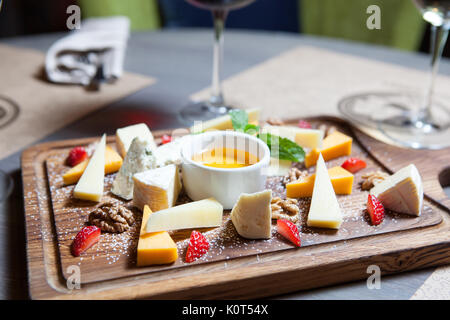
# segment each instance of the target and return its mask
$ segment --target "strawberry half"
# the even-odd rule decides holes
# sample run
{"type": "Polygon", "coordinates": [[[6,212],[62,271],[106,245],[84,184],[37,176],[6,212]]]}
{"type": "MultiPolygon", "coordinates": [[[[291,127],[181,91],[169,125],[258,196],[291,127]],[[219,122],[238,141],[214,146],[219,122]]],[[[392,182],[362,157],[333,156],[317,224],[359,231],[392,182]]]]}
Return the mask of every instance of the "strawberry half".
{"type": "Polygon", "coordinates": [[[368,198],[367,209],[369,213],[371,219],[371,223],[374,225],[379,225],[383,220],[385,213],[384,207],[383,206],[381,202],[374,196],[370,194],[369,194],[368,198]]]}
{"type": "Polygon", "coordinates": [[[191,234],[189,243],[186,255],[186,262],[190,263],[194,261],[204,255],[209,249],[209,244],[203,234],[199,232],[194,230],[191,234]]]}
{"type": "Polygon", "coordinates": [[[298,125],[299,128],[303,128],[308,129],[312,128],[311,124],[308,121],[304,120],[299,120],[298,125]]]}
{"type": "Polygon", "coordinates": [[[81,229],[77,234],[72,244],[71,251],[74,256],[78,256],[80,255],[100,240],[101,229],[96,226],[86,226],[81,229]]]}
{"type": "Polygon", "coordinates": [[[168,143],[172,141],[172,136],[165,134],[164,134],[161,139],[161,143],[164,144],[168,143]]]}
{"type": "Polygon", "coordinates": [[[296,225],[290,221],[285,219],[278,219],[277,222],[277,232],[290,241],[295,245],[299,247],[301,246],[301,242],[300,235],[298,229],[296,225]]]}
{"type": "Polygon", "coordinates": [[[365,168],[366,168],[367,165],[365,161],[358,158],[348,158],[341,166],[341,167],[352,173],[355,173],[365,168]]]}
{"type": "Polygon", "coordinates": [[[88,156],[87,152],[84,147],[74,147],[69,153],[67,160],[67,164],[72,167],[80,163],[86,159],[88,158],[88,156]]]}

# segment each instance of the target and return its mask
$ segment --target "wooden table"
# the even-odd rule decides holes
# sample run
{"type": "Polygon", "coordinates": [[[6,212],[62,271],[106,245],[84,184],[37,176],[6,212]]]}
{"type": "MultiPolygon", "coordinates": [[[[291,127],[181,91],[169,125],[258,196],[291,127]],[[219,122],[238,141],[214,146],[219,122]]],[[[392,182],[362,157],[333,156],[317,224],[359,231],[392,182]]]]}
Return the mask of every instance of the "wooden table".
{"type": "MultiPolygon", "coordinates": [[[[120,116],[122,109],[132,107],[139,111],[143,111],[152,120],[152,130],[180,126],[176,116],[177,111],[187,102],[189,95],[209,85],[212,36],[211,30],[185,29],[183,30],[133,33],[129,41],[125,66],[127,71],[148,75],[158,79],[157,83],[86,117],[52,134],[39,142],[89,136],[89,128],[95,127],[99,130],[112,134],[115,128],[126,124],[120,116]]],[[[299,45],[310,45],[418,69],[426,68],[428,57],[420,54],[401,52],[384,48],[297,35],[280,33],[228,31],[226,35],[225,62],[224,77],[228,77],[299,45]],[[249,46],[252,54],[248,54],[249,46]]],[[[0,204],[0,298],[28,298],[27,286],[22,195],[20,177],[20,152],[0,160],[0,169],[9,172],[14,178],[15,188],[13,193],[6,203],[0,204]]],[[[364,281],[291,294],[273,298],[292,299],[409,299],[434,270],[430,269],[383,277],[381,290],[369,290],[364,281]]],[[[37,49],[45,51],[61,34],[52,34],[2,40],[1,43],[37,49]]],[[[450,76],[450,62],[443,61],[440,72],[450,76]]]]}

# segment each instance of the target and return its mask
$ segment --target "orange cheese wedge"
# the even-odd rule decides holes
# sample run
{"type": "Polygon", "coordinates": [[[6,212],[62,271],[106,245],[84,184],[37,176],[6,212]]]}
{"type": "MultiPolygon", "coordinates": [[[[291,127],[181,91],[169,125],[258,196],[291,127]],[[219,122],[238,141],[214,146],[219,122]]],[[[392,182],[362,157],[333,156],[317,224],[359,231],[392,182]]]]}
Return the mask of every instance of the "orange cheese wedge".
{"type": "MultiPolygon", "coordinates": [[[[115,150],[108,146],[106,146],[105,153],[105,174],[113,173],[118,171],[122,165],[123,160],[119,154],[115,150]]],[[[86,160],[73,167],[66,172],[63,176],[64,185],[68,185],[72,184],[77,183],[89,163],[89,159],[86,160]]]]}
{"type": "Polygon", "coordinates": [[[305,166],[308,168],[316,164],[321,152],[325,161],[331,160],[341,156],[350,155],[352,147],[352,138],[338,131],[334,131],[323,140],[323,144],[321,149],[314,149],[308,153],[305,157],[305,166]]]}
{"type": "MultiPolygon", "coordinates": [[[[336,194],[347,195],[352,193],[352,189],[354,178],[353,174],[341,167],[339,166],[328,169],[328,173],[334,190],[336,194]]],[[[315,179],[315,174],[313,174],[296,181],[286,184],[286,195],[288,198],[292,198],[311,197],[313,192],[314,185],[315,179]]]]}
{"type": "Polygon", "coordinates": [[[137,266],[146,266],[160,264],[167,264],[176,261],[178,257],[177,246],[170,236],[167,231],[148,233],[146,233],[145,228],[147,220],[152,212],[146,204],[144,207],[141,229],[137,250],[137,266]]]}

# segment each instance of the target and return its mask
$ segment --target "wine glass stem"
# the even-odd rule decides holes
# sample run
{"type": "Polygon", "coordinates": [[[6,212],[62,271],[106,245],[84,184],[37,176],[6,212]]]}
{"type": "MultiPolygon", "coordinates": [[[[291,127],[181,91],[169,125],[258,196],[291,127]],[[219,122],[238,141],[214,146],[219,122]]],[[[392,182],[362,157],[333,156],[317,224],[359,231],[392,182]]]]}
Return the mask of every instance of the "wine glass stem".
{"type": "Polygon", "coordinates": [[[433,98],[435,83],[443,50],[445,46],[448,36],[449,31],[447,27],[443,26],[438,26],[432,25],[431,42],[430,50],[431,52],[431,67],[430,71],[428,88],[425,96],[425,100],[418,114],[418,121],[425,123],[432,123],[431,107],[432,109],[433,98]]]}
{"type": "Polygon", "coordinates": [[[223,34],[227,11],[223,10],[215,10],[211,13],[213,14],[214,30],[214,37],[213,60],[212,85],[211,91],[211,95],[209,101],[213,107],[219,107],[224,105],[224,101],[222,92],[221,81],[221,73],[223,57],[223,34]]]}

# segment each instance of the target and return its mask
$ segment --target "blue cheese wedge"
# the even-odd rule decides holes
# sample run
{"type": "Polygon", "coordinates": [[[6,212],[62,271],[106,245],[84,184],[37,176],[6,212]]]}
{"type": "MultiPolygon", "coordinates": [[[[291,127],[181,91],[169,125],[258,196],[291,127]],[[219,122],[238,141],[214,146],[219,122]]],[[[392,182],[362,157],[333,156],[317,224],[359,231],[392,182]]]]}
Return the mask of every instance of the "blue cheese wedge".
{"type": "Polygon", "coordinates": [[[153,135],[148,127],[145,123],[141,123],[122,128],[116,129],[116,144],[120,155],[124,158],[134,138],[138,137],[142,140],[146,140],[152,150],[156,149],[156,144],[154,141],[153,135]]]}
{"type": "Polygon", "coordinates": [[[415,165],[411,164],[406,166],[373,187],[370,191],[371,194],[378,198],[385,208],[389,209],[396,212],[409,214],[411,215],[420,216],[423,204],[423,186],[421,177],[415,165]]]}
{"type": "Polygon", "coordinates": [[[176,165],[172,164],[164,167],[153,169],[138,173],[133,176],[134,183],[133,200],[133,204],[139,209],[143,210],[144,206],[148,205],[153,212],[169,208],[175,205],[179,193],[181,189],[181,183],[178,169],[176,165]]]}
{"type": "Polygon", "coordinates": [[[272,190],[266,190],[264,191],[251,194],[242,193],[233,208],[231,214],[231,219],[238,233],[243,237],[249,239],[269,239],[271,235],[272,213],[271,208],[272,190]]]}
{"type": "Polygon", "coordinates": [[[155,167],[156,163],[151,142],[148,140],[142,140],[139,138],[134,138],[128,151],[125,157],[122,165],[113,183],[111,191],[114,194],[126,200],[131,200],[133,197],[133,175],[137,173],[152,169],[155,167]]]}
{"type": "Polygon", "coordinates": [[[87,200],[95,201],[99,202],[102,197],[104,188],[105,160],[106,138],[105,133],[96,147],[95,151],[90,160],[86,168],[75,187],[73,194],[75,198],[87,200]]]}
{"type": "Polygon", "coordinates": [[[324,228],[339,229],[343,220],[343,216],[332,185],[325,162],[321,153],[320,152],[316,167],[316,174],[313,191],[310,208],[307,220],[307,225],[311,227],[319,227],[324,228]]]}

